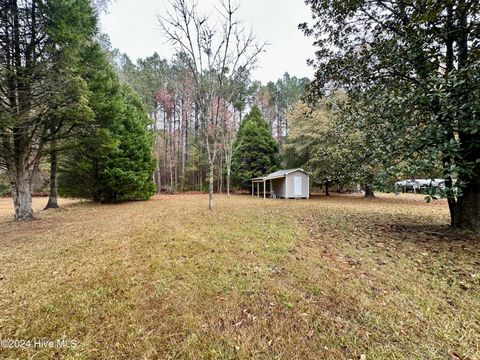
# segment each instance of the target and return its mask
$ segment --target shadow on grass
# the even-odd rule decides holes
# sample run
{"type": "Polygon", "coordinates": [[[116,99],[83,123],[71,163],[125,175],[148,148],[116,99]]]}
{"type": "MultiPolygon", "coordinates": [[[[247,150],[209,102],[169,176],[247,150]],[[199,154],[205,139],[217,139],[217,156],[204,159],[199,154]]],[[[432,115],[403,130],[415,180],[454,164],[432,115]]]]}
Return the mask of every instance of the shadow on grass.
{"type": "Polygon", "coordinates": [[[447,225],[427,224],[379,224],[375,227],[382,232],[392,236],[392,235],[401,239],[423,244],[427,243],[452,245],[467,244],[477,245],[480,249],[480,236],[474,233],[453,228],[447,225]]]}

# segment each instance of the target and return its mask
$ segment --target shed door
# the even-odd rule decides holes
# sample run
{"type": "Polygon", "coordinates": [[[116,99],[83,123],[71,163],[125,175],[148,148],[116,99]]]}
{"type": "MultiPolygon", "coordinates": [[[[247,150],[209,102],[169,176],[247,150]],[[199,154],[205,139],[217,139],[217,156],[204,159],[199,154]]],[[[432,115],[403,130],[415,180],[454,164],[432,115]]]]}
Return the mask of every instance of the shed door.
{"type": "Polygon", "coordinates": [[[302,196],[302,177],[300,176],[294,176],[294,196],[302,196]]]}

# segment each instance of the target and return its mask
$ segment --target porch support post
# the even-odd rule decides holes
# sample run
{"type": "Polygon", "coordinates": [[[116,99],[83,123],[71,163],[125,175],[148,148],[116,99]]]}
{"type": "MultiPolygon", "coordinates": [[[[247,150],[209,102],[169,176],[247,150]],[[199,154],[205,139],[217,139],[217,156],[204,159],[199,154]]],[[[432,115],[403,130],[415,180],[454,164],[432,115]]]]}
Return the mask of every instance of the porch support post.
{"type": "Polygon", "coordinates": [[[257,182],[257,197],[261,196],[260,195],[260,191],[259,182],[257,182]]]}
{"type": "Polygon", "coordinates": [[[289,175],[285,176],[285,199],[288,199],[289,198],[288,189],[288,176],[289,175]]]}
{"type": "Polygon", "coordinates": [[[254,196],[254,183],[252,180],[252,196],[254,196]]]}
{"type": "Polygon", "coordinates": [[[265,200],[266,197],[266,181],[264,178],[263,183],[263,189],[264,191],[263,196],[265,200]]]}

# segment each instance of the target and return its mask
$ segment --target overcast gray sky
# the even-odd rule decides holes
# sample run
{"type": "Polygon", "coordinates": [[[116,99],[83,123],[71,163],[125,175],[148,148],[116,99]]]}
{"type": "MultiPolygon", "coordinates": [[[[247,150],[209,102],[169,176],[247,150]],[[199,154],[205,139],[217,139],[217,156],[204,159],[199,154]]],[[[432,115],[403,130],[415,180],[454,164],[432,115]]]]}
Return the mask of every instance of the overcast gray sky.
{"type": "MultiPolygon", "coordinates": [[[[313,40],[304,36],[297,28],[298,23],[311,20],[310,11],[302,0],[237,0],[240,5],[239,18],[243,21],[246,28],[252,28],[259,41],[266,41],[270,44],[258,63],[259,68],[253,72],[253,78],[264,82],[272,81],[282,76],[285,71],[298,77],[313,77],[313,70],[306,65],[306,60],[313,57],[314,53],[313,40]]],[[[168,58],[172,56],[171,45],[166,43],[160,31],[157,16],[164,13],[168,6],[168,0],[114,0],[109,9],[108,13],[101,17],[102,30],[110,36],[112,46],[127,54],[133,59],[146,57],[151,55],[156,51],[163,57],[168,58]]],[[[215,0],[200,0],[199,4],[206,13],[212,13],[215,0]]]]}

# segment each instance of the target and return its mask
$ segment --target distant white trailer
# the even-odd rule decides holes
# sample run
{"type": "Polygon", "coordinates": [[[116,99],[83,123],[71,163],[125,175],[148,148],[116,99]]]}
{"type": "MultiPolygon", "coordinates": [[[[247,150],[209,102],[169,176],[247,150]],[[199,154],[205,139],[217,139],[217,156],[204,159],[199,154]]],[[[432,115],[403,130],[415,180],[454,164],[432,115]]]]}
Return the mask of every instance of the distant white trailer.
{"type": "Polygon", "coordinates": [[[407,192],[410,188],[414,193],[423,191],[425,189],[431,187],[437,187],[441,189],[445,188],[445,179],[408,179],[406,180],[399,181],[395,183],[395,187],[403,189],[403,192],[407,192]]]}
{"type": "Polygon", "coordinates": [[[266,198],[269,192],[270,197],[289,198],[303,198],[308,199],[310,195],[309,185],[310,187],[309,174],[302,169],[296,168],[298,169],[290,169],[277,171],[266,176],[252,179],[252,196],[256,195],[260,196],[263,191],[263,197],[266,198]],[[269,190],[267,193],[267,187],[269,190]]]}

